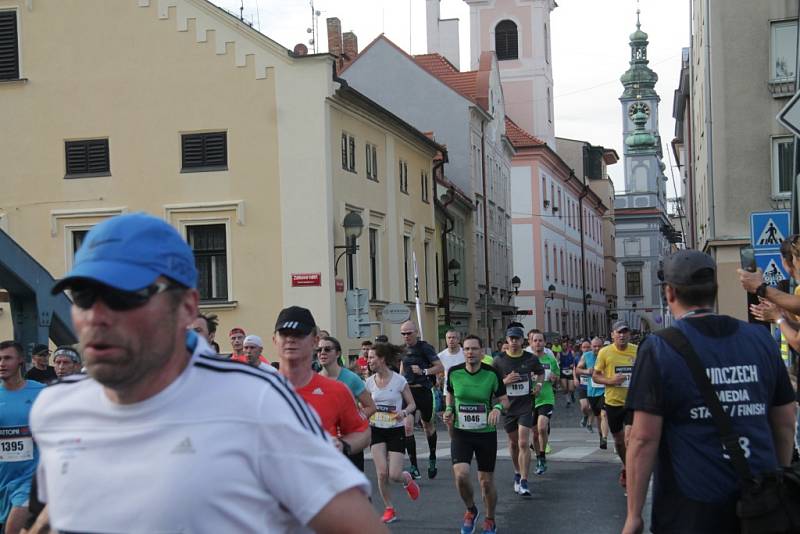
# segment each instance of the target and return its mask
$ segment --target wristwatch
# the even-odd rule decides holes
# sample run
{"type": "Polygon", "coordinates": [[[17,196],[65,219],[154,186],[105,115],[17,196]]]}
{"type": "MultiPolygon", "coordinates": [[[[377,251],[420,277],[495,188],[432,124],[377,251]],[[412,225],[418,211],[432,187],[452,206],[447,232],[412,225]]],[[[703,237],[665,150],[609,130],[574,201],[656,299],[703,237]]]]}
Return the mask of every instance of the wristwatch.
{"type": "Polygon", "coordinates": [[[762,298],[766,298],[766,292],[768,287],[768,283],[762,283],[756,290],[755,294],[759,297],[762,298]]]}
{"type": "Polygon", "coordinates": [[[342,453],[347,456],[351,456],[351,445],[347,442],[344,440],[339,440],[342,445],[342,453]]]}
{"type": "Polygon", "coordinates": [[[424,369],[423,370],[423,374],[424,376],[428,376],[428,369],[426,368],[424,369]]]}

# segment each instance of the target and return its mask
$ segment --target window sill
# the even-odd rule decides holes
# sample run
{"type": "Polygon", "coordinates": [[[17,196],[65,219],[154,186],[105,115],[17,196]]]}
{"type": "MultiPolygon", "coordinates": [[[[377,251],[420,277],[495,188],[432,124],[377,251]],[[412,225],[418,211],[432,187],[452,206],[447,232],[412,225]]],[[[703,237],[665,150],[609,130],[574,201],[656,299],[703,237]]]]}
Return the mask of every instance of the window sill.
{"type": "Polygon", "coordinates": [[[367,176],[367,180],[377,183],[379,183],[379,181],[377,177],[373,177],[367,176]]]}
{"type": "Polygon", "coordinates": [[[112,177],[111,173],[107,172],[101,173],[92,173],[70,174],[66,174],[63,179],[80,179],[87,178],[108,177],[112,177]]]}
{"type": "Polygon", "coordinates": [[[0,79],[0,85],[8,84],[11,85],[23,85],[27,83],[29,79],[25,78],[13,78],[11,79],[0,79]]]}
{"type": "Polygon", "coordinates": [[[224,165],[222,166],[211,166],[199,167],[181,168],[181,174],[188,173],[211,172],[220,171],[228,171],[228,165],[224,165]]]}
{"type": "Polygon", "coordinates": [[[368,303],[372,306],[384,306],[389,304],[389,301],[387,301],[379,299],[370,299],[368,303]]]}
{"type": "Polygon", "coordinates": [[[199,307],[202,310],[230,310],[235,309],[238,305],[238,301],[217,301],[208,300],[200,302],[199,307]]]}
{"type": "Polygon", "coordinates": [[[795,78],[790,78],[786,79],[774,79],[769,81],[768,84],[771,95],[776,98],[790,97],[794,95],[796,85],[795,78]]]}
{"type": "Polygon", "coordinates": [[[400,192],[405,194],[408,195],[409,195],[408,191],[406,190],[402,190],[401,188],[400,192]]]}

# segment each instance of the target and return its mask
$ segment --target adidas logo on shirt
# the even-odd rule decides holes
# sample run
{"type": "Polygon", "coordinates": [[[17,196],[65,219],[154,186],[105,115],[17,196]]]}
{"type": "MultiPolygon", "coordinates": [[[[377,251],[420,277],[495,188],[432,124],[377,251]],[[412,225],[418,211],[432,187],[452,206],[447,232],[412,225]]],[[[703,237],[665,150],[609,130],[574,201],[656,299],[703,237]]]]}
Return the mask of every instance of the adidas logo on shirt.
{"type": "Polygon", "coordinates": [[[312,394],[315,395],[324,395],[324,393],[321,388],[317,387],[317,388],[313,390],[312,394]]]}
{"type": "Polygon", "coordinates": [[[192,445],[191,441],[189,437],[187,437],[175,446],[171,452],[171,454],[193,454],[196,452],[192,445]]]}

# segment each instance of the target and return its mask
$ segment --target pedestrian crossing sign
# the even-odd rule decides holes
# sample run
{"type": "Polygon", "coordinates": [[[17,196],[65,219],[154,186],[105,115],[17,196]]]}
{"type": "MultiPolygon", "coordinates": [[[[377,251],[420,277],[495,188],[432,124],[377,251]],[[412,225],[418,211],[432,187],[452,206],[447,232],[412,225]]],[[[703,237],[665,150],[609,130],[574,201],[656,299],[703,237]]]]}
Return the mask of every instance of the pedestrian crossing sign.
{"type": "Polygon", "coordinates": [[[751,242],[752,246],[756,251],[779,250],[782,242],[790,234],[790,212],[786,211],[770,211],[768,212],[755,212],[751,213],[751,242]]]}
{"type": "Polygon", "coordinates": [[[780,282],[788,279],[789,275],[784,269],[781,260],[780,252],[766,252],[755,255],[756,262],[756,266],[762,270],[764,282],[771,286],[775,286],[780,282]]]}

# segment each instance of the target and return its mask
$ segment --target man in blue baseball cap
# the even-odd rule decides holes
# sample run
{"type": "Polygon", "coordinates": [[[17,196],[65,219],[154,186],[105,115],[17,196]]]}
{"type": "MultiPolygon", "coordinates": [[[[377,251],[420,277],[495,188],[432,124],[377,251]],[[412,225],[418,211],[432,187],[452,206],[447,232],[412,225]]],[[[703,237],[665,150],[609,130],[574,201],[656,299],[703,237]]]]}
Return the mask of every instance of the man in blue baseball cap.
{"type": "Polygon", "coordinates": [[[139,212],[110,219],[91,229],[77,254],[74,268],[52,291],[69,290],[73,302],[72,313],[88,375],[67,377],[40,396],[31,413],[31,428],[41,451],[39,493],[47,503],[52,528],[60,531],[91,532],[149,531],[278,532],[298,531],[385,532],[367,499],[368,481],[335,448],[308,407],[279,374],[219,358],[190,327],[198,315],[197,273],[191,248],[171,224],[139,212]],[[110,495],[126,495],[112,506],[96,506],[110,495]],[[307,480],[315,480],[315,492],[309,496],[307,480]]]}

